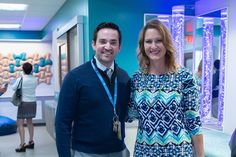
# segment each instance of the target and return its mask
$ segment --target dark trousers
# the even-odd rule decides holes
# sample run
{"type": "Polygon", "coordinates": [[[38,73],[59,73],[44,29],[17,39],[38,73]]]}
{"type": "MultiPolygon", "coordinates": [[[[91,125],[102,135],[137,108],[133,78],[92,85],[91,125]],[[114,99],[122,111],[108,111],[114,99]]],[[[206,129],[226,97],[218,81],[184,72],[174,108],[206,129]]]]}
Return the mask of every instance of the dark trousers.
{"type": "Polygon", "coordinates": [[[92,154],[86,153],[75,151],[74,156],[75,157],[130,157],[130,153],[128,149],[127,148],[123,150],[124,151],[119,152],[104,154],[92,154]]]}

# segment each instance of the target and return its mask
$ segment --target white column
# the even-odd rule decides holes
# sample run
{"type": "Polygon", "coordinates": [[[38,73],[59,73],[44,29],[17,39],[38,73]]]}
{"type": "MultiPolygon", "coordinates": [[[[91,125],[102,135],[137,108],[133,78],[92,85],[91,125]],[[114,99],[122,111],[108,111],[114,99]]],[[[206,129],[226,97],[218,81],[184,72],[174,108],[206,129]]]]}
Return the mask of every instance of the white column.
{"type": "Polygon", "coordinates": [[[177,62],[181,65],[183,65],[184,61],[184,15],[185,7],[183,6],[174,6],[172,9],[172,35],[177,52],[177,62]]]}
{"type": "Polygon", "coordinates": [[[203,62],[202,67],[203,65],[202,84],[202,94],[201,105],[202,103],[201,110],[201,116],[203,119],[203,121],[209,121],[207,120],[211,117],[211,113],[212,95],[212,78],[213,58],[213,40],[214,32],[213,28],[214,26],[214,22],[213,18],[203,18],[203,29],[202,46],[202,50],[203,62]]]}
{"type": "Polygon", "coordinates": [[[170,27],[171,29],[170,18],[171,16],[170,15],[166,15],[162,14],[164,15],[159,14],[158,16],[158,20],[160,20],[171,32],[171,30],[170,27]]]}
{"type": "Polygon", "coordinates": [[[227,35],[228,39],[227,43],[228,45],[226,55],[225,74],[225,105],[224,116],[223,127],[223,131],[227,133],[232,133],[233,131],[236,127],[236,46],[235,42],[236,36],[236,11],[235,13],[236,7],[236,1],[234,0],[228,0],[228,30],[227,35]]]}
{"type": "Polygon", "coordinates": [[[225,84],[225,64],[226,60],[227,44],[227,32],[228,26],[227,13],[227,9],[223,9],[222,11],[221,9],[221,33],[220,38],[221,36],[220,45],[220,71],[219,88],[218,105],[218,123],[221,127],[224,119],[224,117],[223,119],[224,113],[224,102],[225,84]]]}

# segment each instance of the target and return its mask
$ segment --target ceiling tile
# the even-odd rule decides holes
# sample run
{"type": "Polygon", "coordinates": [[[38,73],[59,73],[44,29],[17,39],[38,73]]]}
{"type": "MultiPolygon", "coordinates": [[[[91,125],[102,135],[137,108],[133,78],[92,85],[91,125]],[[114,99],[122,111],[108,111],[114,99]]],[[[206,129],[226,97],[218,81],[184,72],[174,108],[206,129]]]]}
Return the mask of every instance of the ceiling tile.
{"type": "Polygon", "coordinates": [[[10,3],[27,4],[29,5],[26,11],[4,11],[0,10],[0,23],[19,23],[22,25],[20,29],[21,30],[42,30],[56,13],[64,3],[67,0],[1,0],[0,2],[3,3],[10,3]]]}

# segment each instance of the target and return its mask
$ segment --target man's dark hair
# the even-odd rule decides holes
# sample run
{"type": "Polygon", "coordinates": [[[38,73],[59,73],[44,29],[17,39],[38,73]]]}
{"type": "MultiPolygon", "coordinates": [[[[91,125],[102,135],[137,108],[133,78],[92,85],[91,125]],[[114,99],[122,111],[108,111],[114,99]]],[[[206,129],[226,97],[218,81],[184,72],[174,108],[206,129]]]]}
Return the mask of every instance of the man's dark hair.
{"type": "Polygon", "coordinates": [[[220,60],[218,59],[214,61],[214,67],[219,70],[220,68],[220,60]]]}
{"type": "Polygon", "coordinates": [[[28,62],[27,62],[23,64],[22,68],[25,74],[30,74],[32,72],[32,68],[34,68],[31,66],[33,65],[28,62]]]}
{"type": "Polygon", "coordinates": [[[93,40],[95,43],[97,39],[97,35],[100,30],[105,28],[109,28],[117,31],[119,36],[119,45],[121,45],[121,43],[122,37],[121,32],[119,28],[119,26],[114,23],[110,22],[103,22],[99,24],[96,28],[93,34],[93,40]]]}

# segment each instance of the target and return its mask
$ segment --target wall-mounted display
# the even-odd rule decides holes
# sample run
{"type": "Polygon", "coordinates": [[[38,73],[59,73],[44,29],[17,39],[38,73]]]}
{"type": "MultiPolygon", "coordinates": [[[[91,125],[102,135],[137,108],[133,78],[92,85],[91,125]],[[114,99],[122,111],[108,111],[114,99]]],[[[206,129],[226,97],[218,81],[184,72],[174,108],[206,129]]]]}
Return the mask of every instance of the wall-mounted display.
{"type": "Polygon", "coordinates": [[[0,53],[0,61],[1,59],[0,66],[0,84],[10,83],[13,79],[14,80],[20,76],[22,72],[22,68],[21,65],[26,62],[30,62],[33,66],[33,75],[37,77],[38,77],[38,82],[41,83],[51,84],[51,80],[52,74],[51,69],[50,71],[52,65],[52,61],[50,58],[50,53],[32,53],[22,52],[20,53],[0,53]]]}

